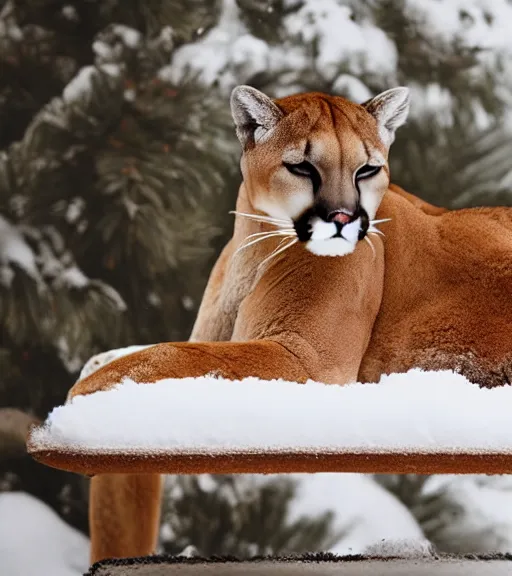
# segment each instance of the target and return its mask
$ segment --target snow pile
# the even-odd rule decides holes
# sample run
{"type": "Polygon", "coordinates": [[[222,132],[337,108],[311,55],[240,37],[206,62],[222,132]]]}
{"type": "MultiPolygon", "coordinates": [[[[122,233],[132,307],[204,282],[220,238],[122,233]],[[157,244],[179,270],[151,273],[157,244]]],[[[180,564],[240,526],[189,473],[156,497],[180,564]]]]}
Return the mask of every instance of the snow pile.
{"type": "Polygon", "coordinates": [[[426,482],[424,491],[415,508],[414,514],[428,537],[442,545],[444,552],[462,554],[468,553],[485,554],[492,552],[508,553],[512,551],[512,475],[495,476],[475,475],[443,475],[430,477],[426,482]]]}
{"type": "Polygon", "coordinates": [[[75,529],[67,524],[47,505],[30,495],[22,492],[7,492],[0,494],[0,575],[5,576],[80,576],[87,571],[89,564],[89,543],[87,538],[75,529]]]}
{"type": "Polygon", "coordinates": [[[107,451],[164,451],[168,453],[197,453],[220,454],[227,452],[287,452],[444,453],[458,452],[471,453],[493,452],[512,453],[512,424],[509,411],[512,392],[509,386],[483,390],[452,371],[428,372],[415,369],[407,373],[384,376],[378,384],[325,385],[311,381],[304,385],[279,380],[265,381],[254,378],[234,381],[208,376],[197,378],[169,379],[146,385],[127,380],[110,390],[73,398],[67,405],[53,409],[44,426],[32,433],[32,449],[68,448],[107,451]]]}
{"type": "MultiPolygon", "coordinates": [[[[290,477],[298,480],[297,497],[291,502],[288,521],[293,522],[304,516],[310,517],[328,512],[333,514],[333,532],[341,532],[345,535],[328,551],[340,555],[371,554],[374,549],[381,549],[384,545],[404,548],[406,543],[415,543],[422,549],[425,538],[421,529],[412,514],[397,498],[367,475],[355,474],[321,473],[319,474],[291,474],[290,477]]],[[[273,474],[262,478],[271,479],[273,474]]]]}

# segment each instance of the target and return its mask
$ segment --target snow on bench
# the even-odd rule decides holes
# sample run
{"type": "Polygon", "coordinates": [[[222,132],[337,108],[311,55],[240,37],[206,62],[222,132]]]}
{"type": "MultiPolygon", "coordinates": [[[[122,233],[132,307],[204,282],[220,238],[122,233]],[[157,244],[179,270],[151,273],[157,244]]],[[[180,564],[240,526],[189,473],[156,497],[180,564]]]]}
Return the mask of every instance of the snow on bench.
{"type": "Polygon", "coordinates": [[[28,442],[29,452],[38,460],[51,466],[90,475],[109,472],[212,473],[360,472],[367,473],[512,473],[512,388],[508,386],[485,390],[450,371],[434,372],[412,370],[407,373],[384,376],[378,384],[327,385],[314,382],[300,384],[278,380],[264,381],[255,378],[233,381],[207,376],[199,378],[169,379],[150,384],[140,384],[127,380],[110,390],[73,398],[69,403],[52,411],[43,425],[32,430],[28,442]]]}

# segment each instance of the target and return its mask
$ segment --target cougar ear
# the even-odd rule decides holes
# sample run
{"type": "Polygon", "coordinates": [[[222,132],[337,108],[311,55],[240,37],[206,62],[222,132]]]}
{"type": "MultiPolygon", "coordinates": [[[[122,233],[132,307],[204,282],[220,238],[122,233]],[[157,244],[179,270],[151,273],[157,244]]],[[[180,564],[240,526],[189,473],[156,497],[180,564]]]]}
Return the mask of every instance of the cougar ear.
{"type": "Polygon", "coordinates": [[[249,146],[262,141],[269,136],[272,130],[283,117],[283,113],[273,101],[267,96],[253,87],[241,85],[234,88],[231,94],[230,102],[232,115],[236,126],[236,132],[239,139],[244,150],[249,146]]]}
{"type": "Polygon", "coordinates": [[[377,121],[381,138],[386,146],[389,147],[395,139],[395,130],[405,123],[409,110],[409,89],[405,87],[398,87],[383,92],[363,104],[367,111],[374,116],[377,121]]]}

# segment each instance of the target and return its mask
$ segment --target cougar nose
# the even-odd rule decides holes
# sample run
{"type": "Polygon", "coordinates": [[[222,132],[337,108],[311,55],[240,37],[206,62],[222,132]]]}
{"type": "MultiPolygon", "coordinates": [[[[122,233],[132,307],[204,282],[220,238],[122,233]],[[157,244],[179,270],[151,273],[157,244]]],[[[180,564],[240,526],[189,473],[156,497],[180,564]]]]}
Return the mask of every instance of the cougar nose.
{"type": "Polygon", "coordinates": [[[353,215],[340,211],[333,211],[335,212],[331,212],[328,216],[328,221],[331,222],[336,222],[342,225],[344,225],[351,221],[353,215]]]}

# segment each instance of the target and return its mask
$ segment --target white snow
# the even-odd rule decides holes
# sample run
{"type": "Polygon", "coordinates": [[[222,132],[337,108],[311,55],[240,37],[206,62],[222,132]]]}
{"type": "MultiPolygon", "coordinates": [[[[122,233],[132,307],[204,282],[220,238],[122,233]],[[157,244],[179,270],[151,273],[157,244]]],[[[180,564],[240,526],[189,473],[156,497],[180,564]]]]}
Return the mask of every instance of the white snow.
{"type": "Polygon", "coordinates": [[[283,41],[277,44],[269,44],[249,32],[240,18],[240,13],[235,0],[223,0],[223,9],[218,24],[196,42],[179,48],[174,54],[171,65],[160,70],[160,78],[177,83],[190,72],[197,74],[200,81],[207,85],[215,83],[226,93],[238,83],[245,83],[259,73],[266,72],[284,77],[289,73],[291,85],[279,96],[301,89],[300,85],[294,86],[294,78],[313,67],[326,81],[332,81],[342,72],[354,78],[364,73],[388,82],[393,82],[397,64],[397,51],[393,42],[376,26],[368,20],[357,22],[352,18],[353,10],[348,4],[337,0],[305,0],[299,10],[293,11],[283,19],[283,41]]]}
{"type": "Polygon", "coordinates": [[[384,375],[379,384],[326,385],[312,382],[302,385],[281,380],[263,381],[255,378],[233,381],[207,376],[199,378],[167,379],[146,386],[127,380],[110,390],[73,398],[66,406],[54,408],[43,427],[32,435],[33,446],[41,448],[112,451],[163,451],[170,453],[224,453],[228,451],[321,452],[412,453],[464,452],[469,453],[499,452],[512,454],[512,423],[509,410],[512,388],[481,389],[458,374],[449,371],[427,372],[415,369],[403,374],[384,375]]]}
{"type": "Polygon", "coordinates": [[[13,273],[8,274],[9,264],[16,264],[30,276],[40,283],[41,278],[37,268],[35,254],[27,243],[18,229],[4,218],[0,215],[0,268],[1,276],[8,285],[12,279],[13,273]]]}
{"type": "Polygon", "coordinates": [[[75,197],[70,200],[69,204],[67,209],[65,218],[68,223],[72,224],[76,223],[82,214],[85,208],[85,200],[80,197],[75,197]]]}
{"type": "Polygon", "coordinates": [[[310,0],[305,2],[301,9],[287,17],[285,24],[287,35],[298,38],[306,45],[316,43],[316,67],[325,79],[334,80],[342,65],[348,66],[353,74],[360,74],[364,71],[375,74],[394,74],[397,62],[397,54],[395,46],[386,36],[383,31],[368,22],[356,23],[352,18],[352,9],[336,0],[310,0]]]}
{"type": "Polygon", "coordinates": [[[414,513],[421,525],[431,538],[435,536],[436,541],[442,543],[444,551],[461,554],[468,553],[483,554],[491,552],[509,553],[512,549],[512,475],[491,476],[479,475],[443,475],[429,477],[424,487],[423,494],[414,513]]]}
{"type": "MultiPolygon", "coordinates": [[[[196,42],[184,45],[174,53],[171,65],[161,69],[159,75],[164,81],[177,82],[191,72],[198,73],[200,81],[208,85],[214,82],[219,81],[221,87],[228,91],[237,83],[232,71],[228,70],[231,65],[231,59],[234,55],[233,45],[239,37],[245,33],[245,28],[238,18],[238,10],[235,0],[223,0],[223,9],[218,24],[196,42]]],[[[246,57],[248,48],[246,41],[244,49],[246,57]]],[[[258,40],[254,38],[258,47],[262,47],[258,40]]],[[[258,59],[261,60],[261,54],[258,54],[258,59]]],[[[249,64],[253,70],[254,65],[249,64]]]]}
{"type": "Polygon", "coordinates": [[[359,79],[354,76],[347,74],[342,74],[337,77],[332,86],[333,93],[343,95],[347,98],[355,102],[360,103],[370,99],[373,95],[366,85],[359,79]]]}
{"type": "Polygon", "coordinates": [[[126,101],[131,102],[135,101],[137,94],[137,92],[133,89],[126,89],[123,94],[124,98],[126,101]]]}
{"type": "MultiPolygon", "coordinates": [[[[317,474],[287,474],[286,479],[292,480],[295,484],[294,496],[289,502],[284,521],[290,526],[304,517],[317,517],[328,513],[331,517],[330,534],[337,537],[330,546],[322,550],[341,555],[364,554],[377,548],[396,549],[400,545],[409,556],[411,546],[416,550],[423,550],[426,545],[425,537],[415,518],[398,499],[375,481],[370,475],[326,473],[317,474]]],[[[283,479],[283,475],[271,474],[250,475],[245,473],[237,478],[235,484],[228,486],[216,482],[210,473],[196,476],[201,489],[207,493],[222,489],[222,499],[226,498],[235,507],[239,501],[249,501],[256,497],[257,493],[270,483],[283,479]]],[[[172,501],[182,499],[184,495],[176,490],[180,485],[172,476],[167,478],[166,496],[172,501]]],[[[176,538],[173,528],[169,523],[164,521],[160,532],[162,541],[169,541],[176,538]]],[[[268,553],[273,554],[273,550],[269,548],[268,553]]]]}
{"type": "Polygon", "coordinates": [[[183,306],[185,310],[190,311],[194,308],[194,301],[190,296],[186,295],[184,296],[183,296],[181,301],[183,306]]]}
{"type": "Polygon", "coordinates": [[[113,32],[122,39],[123,43],[128,47],[134,49],[138,47],[141,41],[141,33],[138,31],[125,25],[119,24],[113,25],[113,32]]]}
{"type": "Polygon", "coordinates": [[[119,65],[115,63],[107,63],[99,66],[100,69],[107,74],[112,77],[117,77],[121,74],[121,70],[120,65],[119,65]]]}
{"type": "Polygon", "coordinates": [[[453,43],[455,41],[459,42],[462,46],[487,48],[493,50],[505,49],[509,53],[512,47],[509,23],[512,16],[512,5],[506,0],[448,0],[429,2],[422,0],[405,0],[406,14],[412,20],[422,23],[426,33],[434,40],[453,43]]]}
{"type": "Polygon", "coordinates": [[[89,564],[89,542],[85,536],[59,518],[57,514],[45,504],[27,493],[19,492],[0,493],[0,575],[5,576],[80,576],[87,571],[89,564]]]}
{"type": "Polygon", "coordinates": [[[156,293],[156,292],[153,291],[149,292],[147,296],[147,300],[150,305],[154,307],[160,307],[162,303],[160,296],[156,293]]]}
{"type": "MultiPolygon", "coordinates": [[[[281,39],[275,43],[267,43],[249,31],[242,20],[236,0],[223,0],[223,10],[218,23],[196,42],[181,46],[173,53],[171,63],[160,70],[161,79],[177,83],[191,73],[206,85],[215,84],[227,95],[236,84],[250,84],[260,72],[280,80],[269,87],[272,97],[282,97],[311,87],[304,80],[311,77],[311,70],[330,87],[328,91],[361,102],[369,98],[370,92],[366,83],[385,89],[397,85],[399,76],[398,47],[394,38],[379,27],[374,7],[349,0],[307,0],[285,4],[289,8],[295,6],[282,20],[281,39]]],[[[437,62],[444,49],[451,52],[455,45],[461,54],[470,54],[477,64],[464,71],[478,83],[484,82],[487,74],[491,73],[496,84],[495,92],[504,102],[512,103],[510,94],[512,71],[512,38],[509,24],[512,19],[512,4],[506,0],[404,0],[404,13],[419,30],[424,41],[425,57],[437,62]],[[432,53],[428,54],[428,46],[432,46],[432,53]]],[[[448,127],[453,125],[454,102],[450,91],[433,82],[414,86],[412,117],[428,121],[425,115],[435,115],[438,122],[448,127]]],[[[483,129],[492,121],[475,96],[471,105],[479,126],[483,129]]]]}
{"type": "Polygon", "coordinates": [[[434,557],[436,552],[431,543],[427,540],[393,539],[383,538],[382,541],[376,543],[366,548],[363,552],[369,556],[388,557],[396,557],[412,559],[419,559],[427,557],[434,557]]]}
{"type": "Polygon", "coordinates": [[[166,26],[161,29],[159,36],[159,40],[162,44],[166,45],[168,49],[171,49],[173,44],[174,32],[171,26],[166,26]]]}
{"type": "Polygon", "coordinates": [[[68,342],[65,336],[60,336],[54,341],[54,346],[56,347],[59,358],[66,368],[70,373],[76,373],[80,368],[83,362],[83,360],[78,352],[72,353],[68,342]]]}
{"type": "Polygon", "coordinates": [[[61,271],[54,283],[55,286],[59,288],[63,286],[70,288],[82,289],[86,287],[90,284],[89,278],[75,265],[61,271]]]}
{"type": "Polygon", "coordinates": [[[92,77],[98,70],[93,66],[86,66],[81,68],[77,74],[66,86],[63,91],[63,100],[68,103],[72,103],[81,99],[91,88],[92,77]]]}
{"type": "MultiPolygon", "coordinates": [[[[373,480],[370,475],[352,474],[322,473],[318,474],[291,474],[290,477],[299,482],[295,499],[291,502],[288,520],[293,522],[302,516],[312,517],[328,512],[333,513],[333,532],[344,531],[343,537],[328,551],[341,555],[370,553],[372,546],[411,542],[419,543],[424,541],[424,536],[414,517],[397,498],[373,480]]],[[[270,478],[275,475],[270,475],[263,478],[270,478]]]]}
{"type": "Polygon", "coordinates": [[[79,21],[79,16],[77,12],[75,7],[71,5],[66,5],[62,7],[61,12],[64,17],[65,18],[71,21],[79,21]]]}
{"type": "Polygon", "coordinates": [[[434,82],[422,86],[409,81],[408,85],[411,101],[415,103],[411,108],[411,118],[419,119],[426,118],[434,118],[440,126],[449,127],[453,125],[453,111],[458,104],[453,98],[449,90],[434,82]]]}
{"type": "Polygon", "coordinates": [[[92,47],[95,54],[101,58],[109,59],[112,55],[112,50],[111,46],[104,42],[99,40],[93,42],[92,47]]]}

